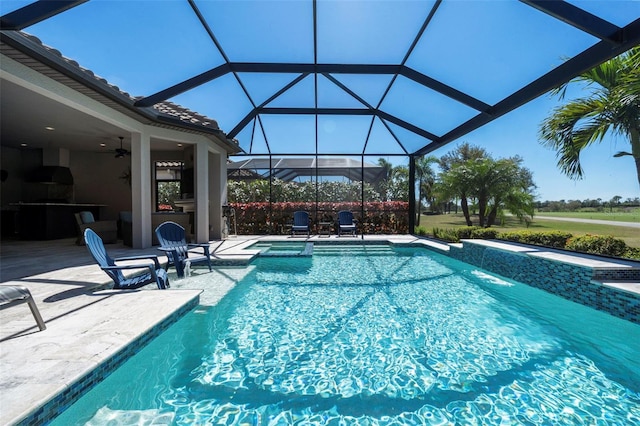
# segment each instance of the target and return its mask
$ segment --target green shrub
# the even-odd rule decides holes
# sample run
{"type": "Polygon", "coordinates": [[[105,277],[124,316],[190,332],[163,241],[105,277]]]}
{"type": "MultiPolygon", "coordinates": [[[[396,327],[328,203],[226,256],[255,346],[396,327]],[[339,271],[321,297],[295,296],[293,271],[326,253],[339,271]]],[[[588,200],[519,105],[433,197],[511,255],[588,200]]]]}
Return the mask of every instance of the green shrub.
{"type": "Polygon", "coordinates": [[[457,233],[455,229],[445,229],[434,227],[432,231],[434,237],[448,242],[455,243],[459,242],[460,238],[457,233]]]}
{"type": "Polygon", "coordinates": [[[556,248],[565,248],[567,242],[573,235],[569,233],[560,231],[545,231],[541,232],[531,231],[513,231],[509,232],[503,232],[496,237],[503,240],[528,244],[539,245],[556,248]]]}
{"type": "Polygon", "coordinates": [[[455,229],[457,235],[459,239],[471,239],[472,237],[473,232],[484,229],[484,228],[477,226],[472,226],[470,227],[464,227],[455,229]]]}
{"type": "Polygon", "coordinates": [[[635,259],[640,260],[640,248],[628,247],[627,245],[627,248],[625,252],[622,257],[630,259],[635,259]]]}
{"type": "Polygon", "coordinates": [[[456,243],[463,239],[499,239],[513,242],[543,246],[570,250],[587,253],[621,257],[640,260],[640,248],[628,247],[623,240],[609,236],[587,235],[574,237],[569,233],[561,231],[548,231],[540,232],[524,230],[522,231],[500,232],[494,229],[475,226],[476,227],[450,228],[446,229],[440,228],[433,228],[433,236],[446,242],[456,243]]]}
{"type": "Polygon", "coordinates": [[[623,240],[609,236],[591,235],[587,234],[582,236],[573,237],[567,242],[566,249],[587,253],[606,255],[620,257],[626,253],[628,248],[623,240]]]}
{"type": "Polygon", "coordinates": [[[498,235],[498,231],[489,228],[485,228],[477,226],[471,226],[473,227],[450,228],[442,229],[444,228],[433,228],[433,236],[440,239],[450,242],[458,242],[462,239],[494,239],[498,235]]]}
{"type": "Polygon", "coordinates": [[[498,238],[504,240],[508,241],[515,242],[523,243],[525,238],[523,234],[525,233],[523,232],[530,232],[528,231],[512,231],[508,232],[503,232],[499,234],[498,238]]]}
{"type": "Polygon", "coordinates": [[[499,233],[497,230],[489,228],[480,228],[472,230],[472,231],[470,235],[472,239],[495,239],[499,233]]]}
{"type": "Polygon", "coordinates": [[[416,228],[415,226],[415,234],[422,236],[428,235],[427,234],[427,232],[426,227],[421,226],[417,226],[416,228]]]}

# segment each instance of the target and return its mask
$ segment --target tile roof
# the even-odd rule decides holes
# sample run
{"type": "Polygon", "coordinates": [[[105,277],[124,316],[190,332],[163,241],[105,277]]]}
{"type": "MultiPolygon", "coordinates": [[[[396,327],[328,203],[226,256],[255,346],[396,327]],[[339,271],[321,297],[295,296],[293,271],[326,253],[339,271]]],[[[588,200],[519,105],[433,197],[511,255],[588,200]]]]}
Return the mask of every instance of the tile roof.
{"type": "MultiPolygon", "coordinates": [[[[199,126],[211,130],[220,130],[217,121],[182,106],[169,101],[164,101],[154,105],[151,107],[155,115],[159,115],[175,119],[187,124],[199,126]]],[[[117,86],[110,83],[104,78],[97,75],[91,70],[81,66],[78,62],[70,58],[66,57],[58,50],[46,45],[37,37],[24,32],[18,32],[25,38],[47,52],[61,59],[67,64],[81,72],[84,76],[97,82],[112,91],[129,100],[131,107],[140,97],[134,97],[117,86]]],[[[142,109],[150,110],[148,108],[137,108],[142,109]]]]}
{"type": "Polygon", "coordinates": [[[165,101],[154,105],[153,108],[159,113],[168,115],[179,119],[182,121],[215,129],[219,129],[217,122],[215,120],[188,109],[182,106],[169,101],[165,101]]]}

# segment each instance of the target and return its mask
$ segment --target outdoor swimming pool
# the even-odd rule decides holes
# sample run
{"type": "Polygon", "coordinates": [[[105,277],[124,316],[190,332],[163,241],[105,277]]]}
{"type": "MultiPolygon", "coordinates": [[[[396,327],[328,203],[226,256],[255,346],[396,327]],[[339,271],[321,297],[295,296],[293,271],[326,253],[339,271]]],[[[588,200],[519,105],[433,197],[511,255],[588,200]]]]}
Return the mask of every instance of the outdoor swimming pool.
{"type": "Polygon", "coordinates": [[[216,289],[212,277],[243,278],[216,306],[207,306],[207,292],[202,297],[202,305],[175,324],[62,414],[53,424],[178,424],[354,424],[365,425],[392,424],[590,424],[631,425],[640,423],[640,326],[516,282],[503,280],[470,266],[422,248],[392,248],[388,246],[315,246],[313,257],[260,257],[248,268],[221,268],[218,274],[196,274],[183,280],[172,280],[172,287],[216,289]]]}

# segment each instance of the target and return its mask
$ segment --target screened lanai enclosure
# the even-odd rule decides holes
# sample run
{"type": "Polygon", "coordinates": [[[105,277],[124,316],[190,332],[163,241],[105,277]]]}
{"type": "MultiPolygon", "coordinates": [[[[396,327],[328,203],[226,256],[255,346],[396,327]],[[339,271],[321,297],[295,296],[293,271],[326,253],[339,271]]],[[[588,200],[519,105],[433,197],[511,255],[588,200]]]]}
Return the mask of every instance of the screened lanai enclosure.
{"type": "Polygon", "coordinates": [[[292,157],[253,157],[228,164],[228,202],[233,209],[236,232],[243,234],[281,234],[290,232],[291,219],[295,211],[302,210],[309,212],[312,219],[310,228],[316,233],[333,233],[339,210],[348,210],[357,214],[361,233],[408,233],[408,175],[394,177],[390,167],[343,156],[329,157],[292,157]]]}
{"type": "Polygon", "coordinates": [[[572,79],[577,75],[640,44],[640,3],[636,1],[459,1],[437,0],[405,1],[261,1],[176,0],[172,1],[90,1],[2,2],[2,40],[11,45],[15,32],[26,31],[132,95],[131,108],[144,108],[169,101],[216,120],[221,129],[238,144],[238,155],[228,158],[228,203],[234,207],[240,233],[284,233],[294,210],[307,209],[315,225],[335,220],[337,210],[353,211],[364,233],[412,233],[422,200],[418,200],[416,161],[457,140],[572,79]]]}

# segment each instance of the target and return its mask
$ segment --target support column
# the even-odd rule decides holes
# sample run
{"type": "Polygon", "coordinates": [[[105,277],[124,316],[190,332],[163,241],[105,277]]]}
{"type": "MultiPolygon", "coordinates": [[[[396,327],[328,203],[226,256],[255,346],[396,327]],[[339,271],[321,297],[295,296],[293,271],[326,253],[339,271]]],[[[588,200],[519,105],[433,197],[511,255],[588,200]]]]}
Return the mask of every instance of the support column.
{"type": "Polygon", "coordinates": [[[409,189],[408,200],[409,204],[408,207],[409,211],[408,230],[409,234],[415,234],[416,205],[415,192],[415,156],[410,154],[409,159],[409,189]]]}
{"type": "Polygon", "coordinates": [[[145,133],[131,133],[131,174],[132,196],[132,211],[133,229],[132,242],[134,248],[146,248],[152,246],[151,223],[152,203],[151,199],[152,189],[151,173],[150,136],[145,133]]]}
{"type": "Polygon", "coordinates": [[[210,240],[218,240],[222,239],[223,222],[222,211],[222,206],[227,204],[227,172],[226,153],[221,153],[209,152],[209,164],[210,168],[209,179],[209,208],[210,232],[209,236],[210,240]]]}
{"type": "Polygon", "coordinates": [[[209,165],[208,148],[206,144],[202,143],[198,143],[195,147],[195,192],[194,196],[195,200],[195,230],[194,230],[196,242],[201,243],[205,243],[210,241],[209,236],[209,165]]]}

